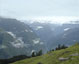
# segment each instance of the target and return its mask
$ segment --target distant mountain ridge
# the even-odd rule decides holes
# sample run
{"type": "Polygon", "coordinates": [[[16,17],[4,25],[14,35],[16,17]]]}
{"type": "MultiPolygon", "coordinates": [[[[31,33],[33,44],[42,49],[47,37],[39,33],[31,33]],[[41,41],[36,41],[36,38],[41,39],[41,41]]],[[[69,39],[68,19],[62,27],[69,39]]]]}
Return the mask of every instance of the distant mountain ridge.
{"type": "Polygon", "coordinates": [[[42,40],[43,38],[43,41],[47,42],[45,43],[44,43],[50,51],[51,48],[55,48],[58,44],[65,44],[69,46],[70,45],[74,44],[74,43],[79,41],[79,36],[78,38],[79,32],[79,21],[74,22],[76,21],[74,21],[72,22],[59,25],[61,24],[57,24],[45,23],[33,22],[35,23],[30,23],[28,24],[35,32],[42,40]]]}
{"type": "Polygon", "coordinates": [[[0,34],[0,58],[8,58],[13,56],[22,55],[29,55],[33,52],[31,51],[38,51],[42,49],[43,50],[45,50],[45,46],[44,46],[42,41],[40,39],[28,25],[23,23],[24,22],[21,22],[15,19],[5,18],[0,18],[0,29],[1,27],[0,34]]]}

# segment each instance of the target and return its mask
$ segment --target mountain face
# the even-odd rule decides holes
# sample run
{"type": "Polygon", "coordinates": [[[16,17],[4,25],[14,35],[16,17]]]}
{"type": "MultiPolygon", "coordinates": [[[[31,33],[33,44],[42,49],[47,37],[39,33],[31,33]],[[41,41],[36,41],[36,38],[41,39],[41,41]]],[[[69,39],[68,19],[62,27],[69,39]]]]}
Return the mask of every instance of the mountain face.
{"type": "Polygon", "coordinates": [[[50,39],[53,34],[54,36],[53,31],[50,27],[49,24],[39,23],[40,22],[36,22],[28,25],[35,31],[35,32],[42,40],[46,42],[50,39]],[[49,34],[49,35],[48,36],[48,34],[49,34]]]}
{"type": "Polygon", "coordinates": [[[60,30],[61,32],[62,30],[62,33],[57,35],[58,36],[53,37],[52,35],[52,38],[49,40],[50,44],[49,46],[53,48],[55,47],[51,46],[52,45],[56,46],[58,44],[64,44],[69,46],[77,42],[79,42],[79,35],[78,37],[79,33],[79,24],[63,24],[60,28],[59,26],[60,30]],[[61,29],[61,27],[62,27],[62,28],[61,29]]]}
{"type": "Polygon", "coordinates": [[[41,42],[40,38],[38,38],[36,34],[34,32],[28,25],[21,22],[15,19],[4,18],[0,18],[0,58],[8,58],[13,56],[22,55],[30,55],[32,51],[38,51],[42,49],[43,50],[45,50],[45,45],[44,47],[42,40],[41,42]]]}
{"type": "Polygon", "coordinates": [[[79,35],[78,37],[79,33],[79,23],[75,23],[75,20],[74,23],[69,23],[65,24],[67,23],[60,25],[56,24],[44,23],[35,22],[33,23],[29,23],[29,25],[41,39],[44,39],[42,40],[46,43],[44,43],[50,51],[51,48],[55,48],[58,44],[64,44],[69,46],[70,45],[74,44],[74,43],[79,41],[79,35]]]}
{"type": "Polygon", "coordinates": [[[58,27],[58,25],[54,25],[53,23],[53,25],[49,23],[43,23],[35,22],[33,23],[28,23],[28,24],[34,31],[40,38],[40,39],[44,41],[44,43],[48,48],[48,43],[49,39],[51,39],[53,35],[55,37],[54,29],[57,27],[58,27]],[[51,28],[52,27],[54,28],[51,28]]]}

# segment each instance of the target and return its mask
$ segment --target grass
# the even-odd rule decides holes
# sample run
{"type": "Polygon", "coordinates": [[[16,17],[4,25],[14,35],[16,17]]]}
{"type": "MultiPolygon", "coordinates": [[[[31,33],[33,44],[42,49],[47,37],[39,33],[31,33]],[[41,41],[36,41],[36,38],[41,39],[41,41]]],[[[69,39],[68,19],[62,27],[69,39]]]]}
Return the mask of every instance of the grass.
{"type": "Polygon", "coordinates": [[[68,48],[60,50],[50,52],[46,54],[41,56],[35,57],[28,59],[23,60],[12,63],[13,64],[79,64],[79,56],[70,56],[73,54],[78,53],[79,55],[79,44],[76,44],[68,48]],[[60,61],[59,58],[69,58],[69,59],[64,61],[60,61]]]}

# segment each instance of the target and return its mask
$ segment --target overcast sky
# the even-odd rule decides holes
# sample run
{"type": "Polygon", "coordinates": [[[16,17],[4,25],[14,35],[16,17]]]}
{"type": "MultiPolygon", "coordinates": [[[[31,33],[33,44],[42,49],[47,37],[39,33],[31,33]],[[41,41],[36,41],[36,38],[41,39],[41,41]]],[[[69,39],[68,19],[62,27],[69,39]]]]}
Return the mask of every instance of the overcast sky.
{"type": "Polygon", "coordinates": [[[0,16],[11,17],[15,18],[26,19],[37,18],[38,19],[39,18],[48,20],[45,18],[47,18],[51,19],[48,17],[56,17],[54,18],[59,17],[67,17],[63,20],[66,20],[68,16],[69,17],[71,18],[71,19],[75,17],[78,21],[79,15],[79,0],[0,0],[0,16]]]}

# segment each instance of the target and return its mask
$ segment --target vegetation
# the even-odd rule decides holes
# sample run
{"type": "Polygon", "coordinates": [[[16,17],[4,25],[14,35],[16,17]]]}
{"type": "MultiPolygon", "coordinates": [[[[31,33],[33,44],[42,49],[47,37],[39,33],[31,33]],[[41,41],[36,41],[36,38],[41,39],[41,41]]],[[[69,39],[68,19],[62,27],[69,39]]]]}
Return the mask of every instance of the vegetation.
{"type": "Polygon", "coordinates": [[[79,64],[79,44],[76,44],[68,48],[54,51],[52,51],[44,55],[30,58],[31,59],[27,59],[15,62],[16,63],[11,63],[14,64],[79,64]]]}
{"type": "Polygon", "coordinates": [[[41,56],[43,54],[41,49],[40,51],[36,53],[36,56],[41,56]]]}
{"type": "Polygon", "coordinates": [[[31,56],[22,55],[11,57],[13,58],[5,59],[0,59],[0,64],[7,64],[15,62],[21,60],[34,57],[42,55],[42,50],[40,50],[36,55],[34,51],[31,56]]]}
{"type": "Polygon", "coordinates": [[[69,48],[63,44],[64,45],[60,45],[59,43],[58,48],[57,46],[55,50],[59,50],[69,48]]]}
{"type": "Polygon", "coordinates": [[[7,64],[12,63],[16,61],[22,60],[28,58],[30,58],[30,56],[22,55],[18,55],[20,56],[14,56],[13,58],[5,59],[0,59],[0,64],[7,64]]]}
{"type": "Polygon", "coordinates": [[[33,53],[32,51],[32,57],[35,57],[36,56],[34,51],[33,53]]]}
{"type": "Polygon", "coordinates": [[[36,52],[32,52],[31,58],[32,57],[41,56],[43,54],[41,49],[40,51],[36,52]]]}
{"type": "Polygon", "coordinates": [[[68,48],[68,46],[63,45],[65,44],[61,45],[59,44],[56,48],[49,51],[48,52],[59,50],[68,48]]]}

